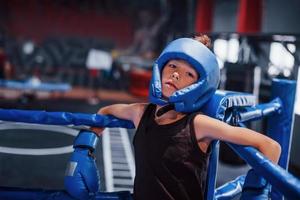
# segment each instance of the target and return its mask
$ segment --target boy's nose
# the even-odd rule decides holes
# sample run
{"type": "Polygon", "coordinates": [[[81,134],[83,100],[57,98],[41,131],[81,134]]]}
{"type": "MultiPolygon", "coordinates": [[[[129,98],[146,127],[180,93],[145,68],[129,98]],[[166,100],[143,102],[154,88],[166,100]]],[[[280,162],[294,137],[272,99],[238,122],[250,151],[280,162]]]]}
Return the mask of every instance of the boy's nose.
{"type": "Polygon", "coordinates": [[[173,72],[172,74],[172,78],[175,79],[176,79],[177,82],[179,80],[179,76],[178,72],[173,72]]]}

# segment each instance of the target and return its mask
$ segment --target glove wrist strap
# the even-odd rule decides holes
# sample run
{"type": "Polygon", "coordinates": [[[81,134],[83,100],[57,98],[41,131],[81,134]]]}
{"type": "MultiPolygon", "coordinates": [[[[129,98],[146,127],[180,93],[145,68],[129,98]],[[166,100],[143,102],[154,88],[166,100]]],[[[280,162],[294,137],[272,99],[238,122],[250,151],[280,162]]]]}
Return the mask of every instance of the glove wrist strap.
{"type": "Polygon", "coordinates": [[[98,142],[98,137],[94,132],[87,130],[81,130],[75,139],[74,142],[73,146],[74,148],[79,147],[83,147],[88,148],[92,151],[94,151],[98,142]]]}

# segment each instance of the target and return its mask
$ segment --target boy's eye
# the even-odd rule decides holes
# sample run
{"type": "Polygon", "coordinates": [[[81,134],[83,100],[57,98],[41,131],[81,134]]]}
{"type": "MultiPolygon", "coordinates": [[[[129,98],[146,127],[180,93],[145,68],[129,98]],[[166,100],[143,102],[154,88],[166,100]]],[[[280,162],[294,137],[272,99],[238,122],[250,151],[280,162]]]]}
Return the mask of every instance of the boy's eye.
{"type": "Polygon", "coordinates": [[[194,78],[195,77],[193,73],[189,72],[187,72],[187,75],[192,78],[194,78]]]}
{"type": "Polygon", "coordinates": [[[169,64],[169,67],[174,68],[176,68],[176,65],[172,64],[169,64]]]}

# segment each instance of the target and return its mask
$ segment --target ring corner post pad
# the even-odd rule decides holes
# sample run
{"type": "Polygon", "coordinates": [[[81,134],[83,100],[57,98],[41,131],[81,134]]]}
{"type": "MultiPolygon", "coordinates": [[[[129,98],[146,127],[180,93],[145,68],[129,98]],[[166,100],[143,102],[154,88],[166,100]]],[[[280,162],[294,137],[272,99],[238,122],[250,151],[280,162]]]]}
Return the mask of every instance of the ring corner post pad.
{"type": "MultiPolygon", "coordinates": [[[[288,169],[289,157],[291,146],[292,134],[292,129],[294,121],[294,109],[296,90],[296,81],[283,79],[273,79],[272,82],[271,95],[271,99],[278,98],[282,101],[282,108],[280,113],[273,115],[268,118],[267,124],[267,132],[268,136],[277,141],[281,145],[282,149],[280,159],[278,164],[283,168],[287,170],[288,169]]],[[[271,192],[272,199],[282,199],[282,195],[275,189],[272,189],[272,194],[271,192]]]]}
{"type": "MultiPolygon", "coordinates": [[[[226,115],[227,110],[234,106],[247,106],[255,104],[255,99],[253,95],[246,93],[240,93],[229,91],[223,91],[217,90],[213,97],[206,103],[201,107],[200,111],[209,116],[217,119],[223,121],[227,120],[226,115]]],[[[207,185],[206,189],[205,194],[207,200],[215,200],[214,193],[215,195],[216,178],[218,161],[219,153],[219,141],[215,140],[212,144],[212,151],[210,156],[209,161],[207,176],[209,177],[207,181],[207,185]]]]}

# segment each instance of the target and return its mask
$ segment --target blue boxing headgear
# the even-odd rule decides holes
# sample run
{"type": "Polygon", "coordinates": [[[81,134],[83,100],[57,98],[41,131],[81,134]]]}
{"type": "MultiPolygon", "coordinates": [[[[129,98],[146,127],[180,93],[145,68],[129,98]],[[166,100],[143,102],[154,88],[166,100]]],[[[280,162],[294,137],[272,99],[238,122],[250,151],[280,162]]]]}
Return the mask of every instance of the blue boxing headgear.
{"type": "Polygon", "coordinates": [[[150,84],[149,94],[150,102],[161,105],[173,104],[176,111],[185,113],[197,111],[202,105],[210,99],[215,92],[219,84],[220,72],[216,57],[205,45],[200,42],[190,38],[181,38],[173,41],[165,48],[154,64],[153,69],[152,78],[150,84]],[[180,59],[186,61],[193,66],[200,76],[197,82],[184,88],[174,92],[168,99],[165,99],[162,94],[161,72],[166,63],[173,59],[180,59]]]}

